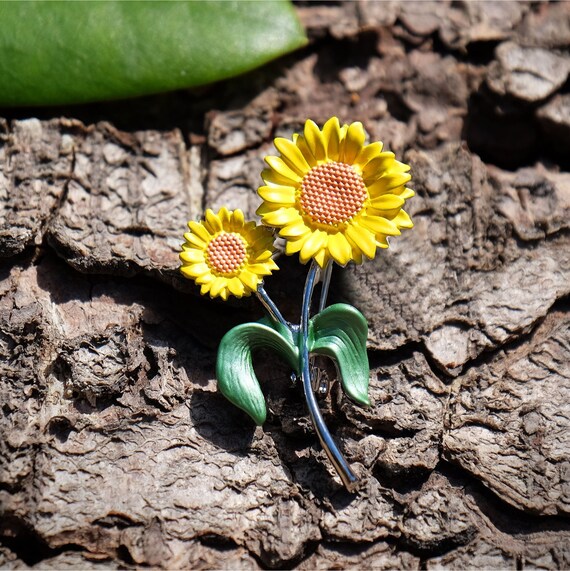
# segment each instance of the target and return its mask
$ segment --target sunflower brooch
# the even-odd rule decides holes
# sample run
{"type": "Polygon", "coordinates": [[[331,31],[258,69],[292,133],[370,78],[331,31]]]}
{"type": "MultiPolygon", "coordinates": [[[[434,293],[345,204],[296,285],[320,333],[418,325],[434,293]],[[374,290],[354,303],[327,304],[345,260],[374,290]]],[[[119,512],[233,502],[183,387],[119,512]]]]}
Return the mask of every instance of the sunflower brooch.
{"type": "Polygon", "coordinates": [[[389,248],[388,238],[414,226],[403,207],[406,200],[415,195],[406,185],[410,181],[409,166],[396,160],[394,154],[384,150],[381,142],[366,143],[366,133],[360,121],[342,127],[335,116],[320,129],[312,120],[307,120],[302,134],[294,134],[292,139],[276,138],[274,143],[279,155],[264,157],[268,167],[260,174],[265,184],[257,190],[262,202],[257,211],[262,223],[246,222],[242,211],[223,208],[217,213],[208,209],[202,222],[189,222],[180,258],[182,274],[200,286],[202,294],[223,298],[257,295],[268,316],[258,322],[239,325],[224,335],[218,350],[216,369],[219,389],[230,401],[243,410],[260,426],[266,419],[266,403],[252,365],[252,351],[259,347],[271,348],[281,355],[301,380],[310,416],[322,446],[347,489],[353,492],[359,480],[331,437],[317,403],[318,385],[312,359],[326,357],[333,359],[344,391],[354,401],[364,406],[368,405],[369,364],[366,349],[368,326],[365,317],[349,304],[326,305],[333,264],[343,267],[352,261],[358,264],[375,257],[378,248],[389,248]],[[265,277],[279,269],[273,258],[275,233],[286,240],[286,255],[298,254],[301,263],[311,262],[305,283],[299,325],[286,321],[263,287],[265,277]],[[320,280],[322,284],[317,312],[311,317],[313,291],[320,280]]]}

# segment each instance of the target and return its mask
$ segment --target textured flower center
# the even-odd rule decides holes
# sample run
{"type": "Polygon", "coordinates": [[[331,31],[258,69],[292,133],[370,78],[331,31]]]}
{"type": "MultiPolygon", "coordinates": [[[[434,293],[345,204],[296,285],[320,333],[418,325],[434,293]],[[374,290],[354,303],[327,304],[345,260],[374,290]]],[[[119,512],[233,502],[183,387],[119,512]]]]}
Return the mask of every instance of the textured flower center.
{"type": "Polygon", "coordinates": [[[329,162],[313,168],[306,174],[301,183],[301,189],[299,199],[302,210],[307,215],[315,222],[331,226],[347,222],[361,210],[367,195],[366,187],[361,176],[355,172],[351,165],[337,162],[329,162]]]}
{"type": "Polygon", "coordinates": [[[243,240],[239,234],[225,232],[213,239],[209,244],[206,251],[206,260],[211,269],[218,274],[223,275],[230,275],[239,270],[246,260],[246,246],[243,240]]]}

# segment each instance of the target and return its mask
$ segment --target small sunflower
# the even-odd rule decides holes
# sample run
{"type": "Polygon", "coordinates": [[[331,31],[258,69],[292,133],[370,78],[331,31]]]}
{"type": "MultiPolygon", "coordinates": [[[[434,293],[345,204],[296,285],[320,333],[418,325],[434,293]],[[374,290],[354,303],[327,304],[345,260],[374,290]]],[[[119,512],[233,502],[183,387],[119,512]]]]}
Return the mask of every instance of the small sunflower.
{"type": "Polygon", "coordinates": [[[332,259],[343,267],[351,260],[361,264],[364,256],[374,258],[377,247],[388,248],[387,237],[399,235],[402,228],[413,228],[413,223],[402,207],[406,199],[413,197],[415,193],[404,185],[410,181],[409,166],[396,160],[393,153],[384,151],[381,141],[365,145],[366,134],[360,121],[340,127],[338,118],[334,117],[326,122],[321,131],[313,121],[306,120],[303,134],[294,134],[292,140],[277,137],[274,142],[281,156],[269,156],[264,159],[269,167],[261,173],[265,184],[259,188],[258,193],[264,202],[257,211],[265,225],[279,228],[279,235],[286,239],[286,254],[299,253],[302,264],[313,258],[322,268],[332,259]]]}
{"type": "Polygon", "coordinates": [[[210,208],[206,211],[204,220],[200,222],[188,222],[189,232],[184,234],[185,241],[180,256],[182,263],[180,270],[185,277],[192,279],[201,287],[201,295],[208,293],[213,298],[218,296],[225,300],[231,295],[238,297],[247,296],[256,291],[263,280],[263,276],[269,275],[279,268],[272,258],[274,237],[270,230],[253,222],[245,222],[242,210],[228,211],[224,206],[216,215],[210,208]]]}

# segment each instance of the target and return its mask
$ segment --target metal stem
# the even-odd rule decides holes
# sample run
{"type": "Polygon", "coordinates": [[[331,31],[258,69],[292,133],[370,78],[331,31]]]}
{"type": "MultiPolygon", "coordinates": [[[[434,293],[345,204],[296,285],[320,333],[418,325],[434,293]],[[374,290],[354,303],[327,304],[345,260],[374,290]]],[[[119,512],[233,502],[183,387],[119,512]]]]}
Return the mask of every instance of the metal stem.
{"type": "Polygon", "coordinates": [[[260,284],[256,292],[257,297],[261,302],[267,312],[273,320],[282,324],[288,328],[292,330],[291,324],[288,323],[284,318],[276,305],[264,289],[262,284],[260,284]]]}
{"type": "Polygon", "coordinates": [[[303,297],[300,332],[300,366],[305,396],[312,422],[323,448],[347,489],[352,492],[358,480],[336,445],[325,423],[320,411],[313,391],[310,370],[308,341],[310,308],[312,296],[318,273],[318,266],[313,262],[307,276],[303,297]]]}
{"type": "Polygon", "coordinates": [[[318,312],[322,311],[326,307],[326,303],[329,289],[332,272],[333,264],[330,260],[325,267],[322,276],[322,284],[318,312]]]}

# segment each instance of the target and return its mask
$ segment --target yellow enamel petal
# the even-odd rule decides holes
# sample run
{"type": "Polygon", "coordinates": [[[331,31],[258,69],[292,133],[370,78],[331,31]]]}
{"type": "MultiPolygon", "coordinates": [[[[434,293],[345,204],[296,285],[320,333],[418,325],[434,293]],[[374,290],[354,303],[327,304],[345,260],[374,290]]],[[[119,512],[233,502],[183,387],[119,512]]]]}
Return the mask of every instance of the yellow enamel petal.
{"type": "Polygon", "coordinates": [[[218,216],[222,225],[223,228],[227,228],[229,224],[231,216],[230,212],[226,207],[222,207],[218,212],[218,216]]]}
{"type": "Polygon", "coordinates": [[[231,294],[239,298],[243,296],[245,292],[245,288],[243,282],[237,277],[233,277],[228,282],[228,288],[231,294]]]}
{"type": "Polygon", "coordinates": [[[267,185],[290,186],[295,184],[295,182],[286,177],[281,175],[272,169],[270,168],[262,170],[261,177],[267,185]]]}
{"type": "Polygon", "coordinates": [[[409,229],[413,227],[414,225],[410,217],[404,210],[400,210],[400,211],[391,221],[396,224],[398,228],[404,228],[409,229]]]}
{"type": "Polygon", "coordinates": [[[348,164],[353,164],[356,158],[360,153],[365,142],[366,134],[363,126],[361,122],[355,122],[349,125],[346,136],[344,148],[344,158],[341,157],[342,161],[348,164]]]}
{"type": "Polygon", "coordinates": [[[227,285],[227,278],[221,277],[216,277],[212,283],[210,289],[210,297],[214,297],[218,296],[227,285]]]}
{"type": "Polygon", "coordinates": [[[325,140],[327,156],[331,161],[339,161],[340,132],[340,125],[337,117],[332,117],[323,125],[323,136],[325,140]]]}
{"type": "Polygon", "coordinates": [[[376,235],[376,240],[377,246],[383,249],[385,249],[389,247],[389,245],[387,237],[383,235],[376,235]]]}
{"type": "Polygon", "coordinates": [[[371,160],[375,158],[381,154],[383,147],[383,142],[374,142],[363,147],[354,162],[362,168],[371,160]]]}
{"type": "Polygon", "coordinates": [[[258,194],[262,199],[272,203],[285,205],[289,206],[295,204],[295,188],[286,186],[261,186],[258,190],[258,194]]]}
{"type": "Polygon", "coordinates": [[[296,239],[291,239],[287,241],[285,251],[286,255],[291,255],[296,253],[300,251],[303,245],[307,239],[311,234],[307,234],[306,236],[302,236],[296,239]]]}
{"type": "Polygon", "coordinates": [[[206,273],[210,272],[208,265],[204,263],[196,263],[198,264],[185,265],[180,268],[181,272],[187,277],[192,278],[196,278],[206,273]]]}
{"type": "Polygon", "coordinates": [[[205,213],[205,222],[204,227],[207,229],[212,233],[220,232],[223,228],[220,218],[210,209],[207,209],[205,213]]]}
{"type": "Polygon", "coordinates": [[[212,234],[205,228],[203,224],[193,221],[188,222],[188,226],[193,234],[197,236],[205,242],[209,242],[212,238],[212,234]]]}
{"type": "Polygon", "coordinates": [[[286,238],[296,238],[303,235],[307,234],[310,230],[305,224],[301,218],[294,223],[288,225],[283,228],[279,231],[279,236],[286,238]]]}
{"type": "MultiPolygon", "coordinates": [[[[185,234],[185,236],[189,244],[190,245],[198,247],[196,248],[205,249],[207,244],[207,243],[200,238],[195,234],[188,234],[190,235],[185,234]]],[[[211,237],[210,235],[207,242],[211,241],[211,237]]]]}
{"type": "Polygon", "coordinates": [[[296,135],[298,136],[294,136],[293,141],[305,158],[307,162],[311,168],[317,165],[317,161],[314,156],[307,143],[304,136],[300,135],[296,135]]]}
{"type": "Polygon", "coordinates": [[[263,215],[263,222],[268,225],[273,226],[280,227],[291,223],[296,221],[300,219],[300,215],[298,211],[294,208],[281,208],[275,212],[271,212],[263,215]]]}
{"type": "Polygon", "coordinates": [[[193,248],[191,249],[187,249],[179,254],[179,258],[184,262],[192,263],[205,262],[204,251],[200,249],[193,248]]]}
{"type": "Polygon", "coordinates": [[[229,228],[233,231],[238,231],[244,228],[245,222],[244,214],[240,209],[236,209],[232,214],[229,228]]]}
{"type": "Polygon", "coordinates": [[[202,285],[200,291],[201,295],[204,295],[209,292],[212,282],[213,284],[213,279],[212,281],[205,283],[202,285]]]}
{"type": "Polygon", "coordinates": [[[314,256],[313,258],[318,265],[323,269],[330,259],[330,256],[328,252],[325,248],[323,248],[317,252],[314,256]]]}
{"type": "Polygon", "coordinates": [[[346,238],[342,232],[338,232],[338,233],[330,235],[328,239],[328,250],[335,261],[340,265],[344,267],[352,258],[352,249],[346,238]]]}
{"type": "Polygon", "coordinates": [[[272,257],[273,253],[271,250],[265,250],[257,253],[253,253],[250,257],[253,263],[264,262],[266,262],[272,257]]]}
{"type": "Polygon", "coordinates": [[[240,273],[239,278],[249,289],[253,291],[257,291],[259,283],[261,282],[260,278],[255,274],[245,269],[240,273]]]}
{"type": "Polygon", "coordinates": [[[225,302],[228,298],[229,292],[229,290],[226,285],[220,292],[219,295],[225,302]]]}
{"type": "Polygon", "coordinates": [[[349,225],[346,229],[346,234],[358,247],[364,255],[371,259],[374,258],[376,251],[376,243],[373,234],[365,228],[354,225],[349,225]]]}
{"type": "Polygon", "coordinates": [[[373,232],[379,234],[383,234],[391,236],[396,236],[401,234],[396,224],[391,221],[379,216],[363,216],[358,220],[361,224],[373,232]]]}
{"type": "Polygon", "coordinates": [[[195,278],[195,283],[198,285],[210,283],[214,281],[216,277],[212,274],[211,273],[207,273],[195,278]]]}
{"type": "Polygon", "coordinates": [[[381,178],[386,182],[386,188],[390,190],[404,185],[411,180],[411,175],[408,173],[403,173],[395,173],[387,175],[381,178]]]}
{"type": "Polygon", "coordinates": [[[326,159],[326,148],[324,139],[322,134],[315,122],[311,120],[305,121],[304,134],[305,139],[313,155],[317,161],[322,161],[326,159]]]}
{"type": "Polygon", "coordinates": [[[253,264],[249,264],[247,268],[250,271],[260,276],[266,276],[271,274],[271,271],[266,264],[259,263],[255,263],[253,264]]]}
{"type": "Polygon", "coordinates": [[[278,210],[284,207],[279,204],[275,203],[263,202],[258,208],[255,213],[259,216],[263,216],[268,213],[277,211],[278,210]]]}
{"type": "Polygon", "coordinates": [[[385,194],[371,200],[371,204],[374,208],[382,210],[387,210],[400,208],[406,202],[401,197],[393,194],[385,194]]]}
{"type": "Polygon", "coordinates": [[[285,163],[280,157],[272,156],[267,156],[264,160],[273,170],[283,177],[288,180],[287,186],[290,186],[301,181],[302,177],[289,168],[285,163]]]}
{"type": "Polygon", "coordinates": [[[306,263],[310,259],[325,245],[326,241],[326,234],[322,232],[317,230],[305,240],[303,246],[300,251],[300,260],[302,264],[306,263]]]}
{"type": "Polygon", "coordinates": [[[362,175],[366,182],[375,180],[386,173],[391,165],[393,164],[395,155],[391,152],[385,151],[369,161],[363,168],[362,175]]]}
{"type": "Polygon", "coordinates": [[[281,154],[283,159],[289,167],[302,177],[311,169],[307,161],[295,143],[290,140],[283,138],[276,138],[274,141],[274,145],[281,154]]]}
{"type": "Polygon", "coordinates": [[[399,194],[400,197],[406,200],[415,196],[415,192],[412,189],[405,187],[403,191],[400,193],[399,194]]]}

